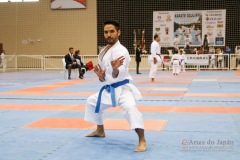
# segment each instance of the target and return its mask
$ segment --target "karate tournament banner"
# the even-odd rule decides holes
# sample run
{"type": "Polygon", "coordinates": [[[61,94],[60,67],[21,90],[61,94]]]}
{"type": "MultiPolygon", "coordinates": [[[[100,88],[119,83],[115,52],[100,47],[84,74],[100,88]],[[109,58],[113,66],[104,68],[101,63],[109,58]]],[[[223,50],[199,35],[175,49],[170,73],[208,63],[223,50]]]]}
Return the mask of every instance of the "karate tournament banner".
{"type": "Polygon", "coordinates": [[[196,10],[194,11],[153,11],[153,37],[155,34],[159,34],[161,38],[161,42],[160,43],[162,47],[173,47],[173,41],[177,34],[178,35],[179,41],[179,47],[184,47],[188,40],[190,46],[201,46],[203,43],[203,38],[206,33],[210,45],[219,46],[225,46],[225,30],[226,14],[226,10],[196,10]]]}

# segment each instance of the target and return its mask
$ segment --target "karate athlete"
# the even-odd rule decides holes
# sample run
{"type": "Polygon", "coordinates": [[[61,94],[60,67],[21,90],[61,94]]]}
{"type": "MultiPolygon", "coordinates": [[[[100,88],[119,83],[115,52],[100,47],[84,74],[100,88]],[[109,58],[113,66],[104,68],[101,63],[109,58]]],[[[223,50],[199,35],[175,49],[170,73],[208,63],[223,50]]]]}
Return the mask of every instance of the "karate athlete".
{"type": "Polygon", "coordinates": [[[160,66],[162,62],[161,57],[161,47],[159,43],[160,41],[160,36],[156,34],[154,36],[154,40],[151,45],[151,54],[148,59],[151,65],[150,73],[149,74],[150,79],[151,77],[151,82],[154,82],[155,77],[157,72],[157,68],[159,64],[160,66]]]}
{"type": "Polygon", "coordinates": [[[7,67],[7,61],[5,53],[5,51],[3,50],[0,57],[1,57],[1,62],[0,67],[3,67],[3,71],[5,72],[7,67]]]}
{"type": "Polygon", "coordinates": [[[146,141],[144,135],[144,125],[142,115],[137,108],[136,101],[142,98],[141,94],[135,86],[129,82],[132,78],[129,74],[128,67],[130,63],[130,58],[128,50],[119,42],[120,31],[120,27],[118,22],[114,21],[106,21],[104,24],[104,36],[107,42],[107,46],[99,53],[98,61],[99,59],[99,64],[94,67],[94,71],[98,76],[100,81],[105,83],[106,85],[102,87],[99,92],[89,97],[87,100],[84,120],[97,124],[97,130],[87,135],[87,137],[105,137],[105,135],[102,115],[104,110],[111,107],[120,106],[124,110],[124,114],[130,125],[131,129],[135,130],[137,134],[139,139],[139,143],[135,151],[138,152],[143,152],[147,150],[146,141]]]}
{"type": "Polygon", "coordinates": [[[180,71],[185,72],[185,68],[186,58],[184,54],[183,55],[183,50],[180,50],[179,53],[180,53],[179,58],[180,56],[180,68],[179,66],[180,72],[182,72],[180,71]]]}
{"type": "Polygon", "coordinates": [[[171,59],[171,63],[173,67],[173,75],[178,75],[180,70],[179,71],[180,61],[180,56],[176,51],[175,53],[172,57],[171,59]]]}

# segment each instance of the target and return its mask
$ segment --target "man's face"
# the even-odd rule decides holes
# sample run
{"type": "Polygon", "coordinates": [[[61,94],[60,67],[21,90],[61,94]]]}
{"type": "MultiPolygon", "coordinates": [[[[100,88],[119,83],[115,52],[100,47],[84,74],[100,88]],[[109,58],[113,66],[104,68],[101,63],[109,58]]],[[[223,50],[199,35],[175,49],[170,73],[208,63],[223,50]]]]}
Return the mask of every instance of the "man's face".
{"type": "Polygon", "coordinates": [[[104,28],[104,36],[108,44],[112,45],[115,44],[118,40],[118,38],[120,34],[120,30],[117,31],[117,30],[114,25],[108,24],[109,25],[105,25],[104,28]]]}
{"type": "Polygon", "coordinates": [[[70,49],[69,51],[72,55],[74,53],[74,49],[70,49]]]}

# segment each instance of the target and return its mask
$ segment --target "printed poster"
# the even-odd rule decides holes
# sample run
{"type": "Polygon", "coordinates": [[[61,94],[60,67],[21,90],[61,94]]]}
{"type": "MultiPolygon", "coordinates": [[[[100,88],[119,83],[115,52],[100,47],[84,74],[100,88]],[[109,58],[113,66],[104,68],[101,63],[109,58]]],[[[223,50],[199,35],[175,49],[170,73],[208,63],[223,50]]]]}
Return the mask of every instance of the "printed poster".
{"type": "Polygon", "coordinates": [[[225,32],[226,10],[196,10],[192,11],[153,11],[153,36],[156,34],[160,35],[161,39],[160,45],[163,47],[173,47],[173,41],[177,34],[178,35],[179,41],[179,47],[184,47],[188,44],[191,47],[200,47],[203,43],[204,35],[207,35],[208,39],[209,45],[218,46],[225,46],[225,32]]]}

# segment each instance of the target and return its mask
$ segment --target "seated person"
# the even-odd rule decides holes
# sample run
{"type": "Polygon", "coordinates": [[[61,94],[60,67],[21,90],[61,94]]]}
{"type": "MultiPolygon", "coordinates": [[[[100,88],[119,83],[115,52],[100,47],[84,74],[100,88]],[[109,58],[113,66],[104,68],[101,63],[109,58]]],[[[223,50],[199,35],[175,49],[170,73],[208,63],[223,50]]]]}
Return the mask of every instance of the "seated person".
{"type": "Polygon", "coordinates": [[[195,48],[191,47],[192,54],[197,54],[197,48],[195,48]]]}
{"type": "Polygon", "coordinates": [[[209,46],[209,54],[215,54],[215,50],[214,46],[209,46]]]}
{"type": "Polygon", "coordinates": [[[68,78],[70,81],[71,77],[71,69],[73,69],[78,68],[79,74],[79,78],[82,79],[83,79],[83,74],[81,68],[82,67],[78,64],[77,63],[75,58],[74,57],[73,52],[74,54],[74,50],[71,46],[69,49],[69,53],[65,55],[65,61],[66,65],[65,68],[68,69],[68,78]]]}
{"type": "Polygon", "coordinates": [[[198,56],[200,54],[204,54],[205,51],[203,46],[201,46],[199,50],[197,52],[198,56]]]}
{"type": "Polygon", "coordinates": [[[184,50],[185,54],[192,54],[192,50],[190,48],[188,44],[184,50]]]}
{"type": "Polygon", "coordinates": [[[85,73],[86,70],[87,72],[89,68],[87,68],[89,67],[85,65],[81,59],[80,52],[80,50],[76,50],[74,56],[74,57],[79,65],[81,66],[82,72],[82,77],[85,73]]]}

